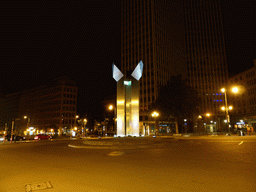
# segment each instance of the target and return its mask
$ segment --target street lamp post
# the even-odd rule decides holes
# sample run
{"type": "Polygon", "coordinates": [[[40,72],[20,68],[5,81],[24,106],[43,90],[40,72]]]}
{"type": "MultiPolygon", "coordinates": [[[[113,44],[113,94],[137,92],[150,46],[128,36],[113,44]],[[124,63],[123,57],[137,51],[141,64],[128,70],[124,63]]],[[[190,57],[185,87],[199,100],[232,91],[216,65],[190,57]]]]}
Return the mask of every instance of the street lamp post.
{"type": "MultiPolygon", "coordinates": [[[[227,122],[228,123],[226,123],[228,127],[227,128],[227,129],[230,134],[230,126],[229,128],[230,118],[228,113],[230,109],[231,110],[232,110],[232,106],[229,106],[228,108],[227,96],[227,92],[225,88],[223,88],[222,87],[221,92],[223,92],[225,96],[225,107],[226,108],[222,107],[222,110],[225,110],[225,114],[227,122]]],[[[234,87],[230,90],[234,93],[237,93],[239,91],[237,87],[234,87]]]]}
{"type": "MultiPolygon", "coordinates": [[[[79,115],[76,115],[75,118],[74,126],[74,130],[77,130],[76,123],[76,122],[79,117],[79,115]]],[[[72,138],[73,126],[70,131],[70,138],[72,138]]],[[[71,126],[72,126],[72,125],[71,124],[71,126]]]]}
{"type": "Polygon", "coordinates": [[[159,115],[159,113],[155,111],[150,115],[153,115],[151,116],[155,118],[155,137],[158,133],[158,128],[157,121],[156,120],[159,115]]]}
{"type": "Polygon", "coordinates": [[[226,91],[225,88],[223,88],[220,90],[224,93],[225,97],[225,111],[226,117],[228,124],[230,122],[228,112],[227,99],[226,91]]]}
{"type": "MultiPolygon", "coordinates": [[[[23,116],[24,119],[27,119],[26,130],[27,135],[28,133],[28,132],[30,124],[30,117],[26,116],[23,116]]],[[[29,134],[30,136],[30,133],[29,134]]]]}
{"type": "Polygon", "coordinates": [[[71,123],[70,135],[70,140],[72,137],[72,125],[71,123]]]}
{"type": "Polygon", "coordinates": [[[187,119],[184,119],[185,130],[185,134],[186,134],[187,128],[187,119]]]}
{"type": "Polygon", "coordinates": [[[85,132],[86,130],[85,126],[87,122],[87,119],[84,119],[83,122],[84,125],[83,136],[85,136],[85,132]]]}
{"type": "Polygon", "coordinates": [[[114,116],[113,121],[114,119],[113,127],[114,135],[116,135],[116,129],[115,131],[116,125],[116,107],[112,106],[114,105],[109,105],[109,108],[107,109],[115,111],[114,112],[114,116]]]}
{"type": "MultiPolygon", "coordinates": [[[[206,125],[205,131],[207,132],[205,133],[208,133],[207,126],[208,120],[207,120],[205,125],[206,125]]],[[[209,117],[212,115],[210,113],[206,113],[206,116],[209,117]]]]}
{"type": "Polygon", "coordinates": [[[30,119],[30,117],[26,116],[24,116],[24,119],[28,119],[27,122],[27,129],[29,127],[30,119]]]}

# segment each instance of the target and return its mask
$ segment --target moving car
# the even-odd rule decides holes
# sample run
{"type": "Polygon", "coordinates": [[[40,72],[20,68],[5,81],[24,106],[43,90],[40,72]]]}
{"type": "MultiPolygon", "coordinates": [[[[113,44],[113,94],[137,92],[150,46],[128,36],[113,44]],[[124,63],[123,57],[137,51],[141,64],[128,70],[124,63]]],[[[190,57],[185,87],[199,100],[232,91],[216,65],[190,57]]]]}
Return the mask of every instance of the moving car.
{"type": "Polygon", "coordinates": [[[47,139],[51,139],[53,138],[49,135],[39,134],[38,136],[37,134],[34,138],[34,140],[40,140],[47,139]]]}

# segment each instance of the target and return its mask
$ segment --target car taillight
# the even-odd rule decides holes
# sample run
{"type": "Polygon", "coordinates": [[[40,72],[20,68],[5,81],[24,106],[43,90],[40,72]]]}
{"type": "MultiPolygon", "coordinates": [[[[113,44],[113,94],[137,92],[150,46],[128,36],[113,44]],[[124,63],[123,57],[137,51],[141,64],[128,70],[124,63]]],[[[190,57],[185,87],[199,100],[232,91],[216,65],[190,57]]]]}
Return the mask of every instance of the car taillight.
{"type": "Polygon", "coordinates": [[[38,136],[35,136],[34,139],[38,139],[38,136]]]}

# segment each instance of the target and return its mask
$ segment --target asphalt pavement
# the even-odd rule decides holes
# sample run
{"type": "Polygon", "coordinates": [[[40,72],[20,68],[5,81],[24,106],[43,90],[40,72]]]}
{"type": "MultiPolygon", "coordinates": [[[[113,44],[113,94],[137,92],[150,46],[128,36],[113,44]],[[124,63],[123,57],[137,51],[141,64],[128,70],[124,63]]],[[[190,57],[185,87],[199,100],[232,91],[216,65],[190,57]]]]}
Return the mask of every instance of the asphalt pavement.
{"type": "Polygon", "coordinates": [[[73,191],[89,192],[100,191],[106,192],[115,191],[121,192],[140,191],[171,191],[178,192],[191,191],[220,192],[224,191],[237,192],[256,192],[256,156],[255,152],[256,144],[256,136],[186,136],[179,137],[111,138],[58,139],[0,144],[0,192],[40,191],[41,192],[56,191],[60,192],[73,191]],[[71,146],[89,146],[92,148],[76,148],[71,146]],[[141,144],[145,148],[138,148],[141,144]]]}

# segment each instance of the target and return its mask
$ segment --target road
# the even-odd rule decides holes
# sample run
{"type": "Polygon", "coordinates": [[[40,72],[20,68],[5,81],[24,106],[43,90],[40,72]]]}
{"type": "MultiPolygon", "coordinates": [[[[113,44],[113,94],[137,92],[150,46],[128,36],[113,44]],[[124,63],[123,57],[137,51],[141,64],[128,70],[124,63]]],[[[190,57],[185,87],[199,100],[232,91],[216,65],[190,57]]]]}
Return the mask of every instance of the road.
{"type": "Polygon", "coordinates": [[[224,192],[256,192],[256,137],[226,137],[212,138],[208,137],[174,138],[162,138],[158,137],[154,139],[150,138],[143,138],[143,141],[147,141],[148,147],[140,148],[136,148],[142,138],[128,138],[127,142],[135,143],[129,148],[86,148],[82,148],[84,140],[58,140],[31,142],[20,142],[9,144],[0,144],[0,192],[16,192],[33,191],[48,192],[52,191],[61,192],[79,191],[92,192],[124,192],[137,191],[141,192],[146,191],[165,191],[182,192],[187,191],[224,192]],[[149,143],[157,141],[158,145],[152,145],[149,143]],[[76,148],[69,146],[78,146],[76,148]]]}

